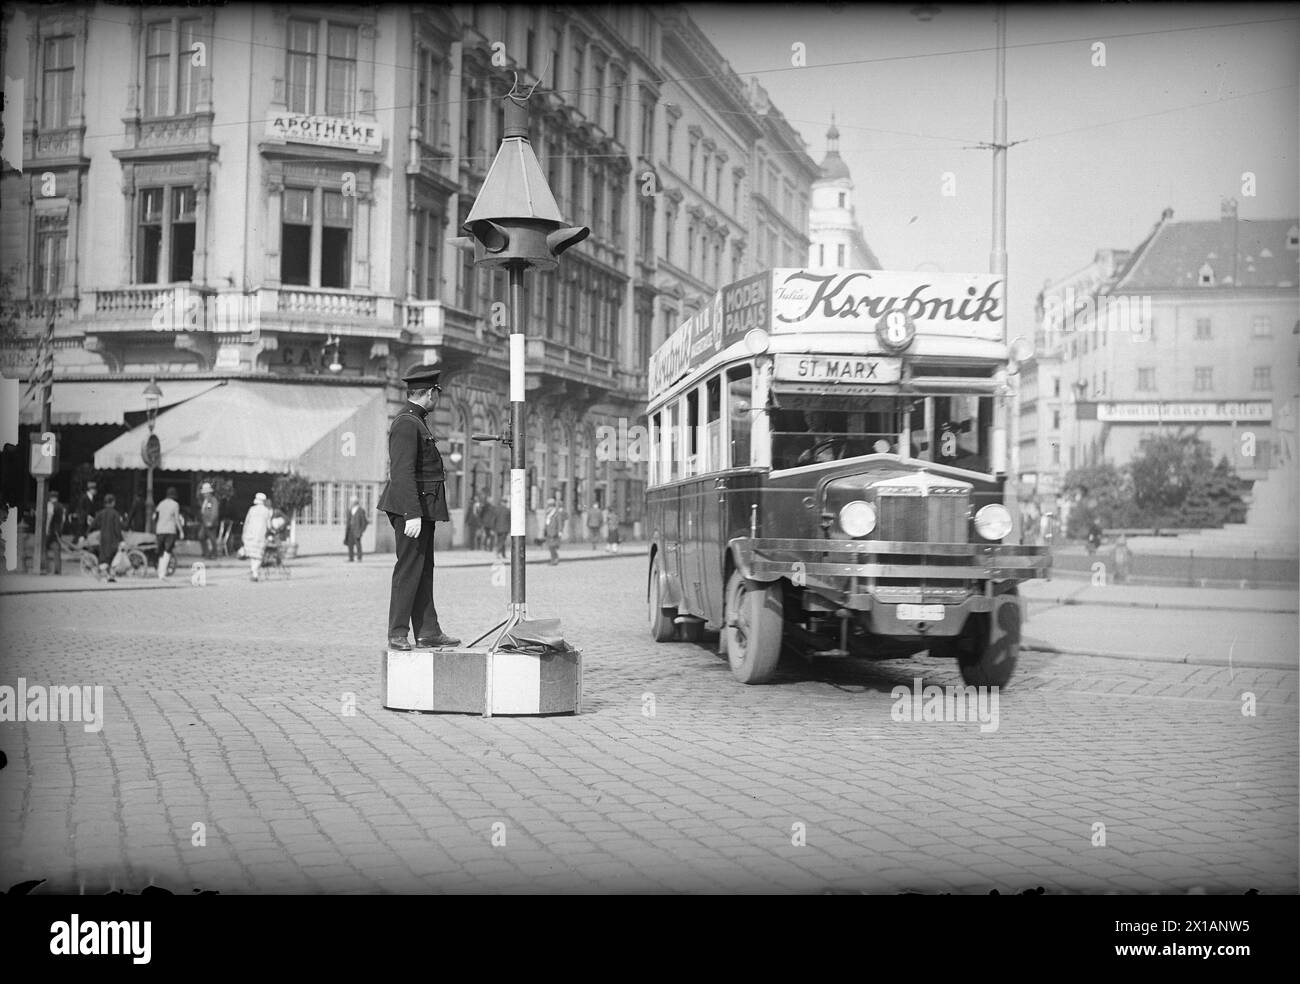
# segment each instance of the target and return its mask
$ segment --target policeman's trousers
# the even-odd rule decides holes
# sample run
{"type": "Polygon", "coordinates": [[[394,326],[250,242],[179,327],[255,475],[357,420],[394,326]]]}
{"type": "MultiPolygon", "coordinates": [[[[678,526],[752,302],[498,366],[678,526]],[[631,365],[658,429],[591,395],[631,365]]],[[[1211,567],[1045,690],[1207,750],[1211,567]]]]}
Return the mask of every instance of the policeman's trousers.
{"type": "Polygon", "coordinates": [[[394,530],[396,541],[396,558],[391,585],[388,633],[390,637],[405,637],[410,626],[416,640],[425,637],[440,635],[441,629],[433,597],[434,545],[435,522],[425,516],[418,538],[407,537],[404,532],[405,520],[401,515],[387,513],[394,530]]]}

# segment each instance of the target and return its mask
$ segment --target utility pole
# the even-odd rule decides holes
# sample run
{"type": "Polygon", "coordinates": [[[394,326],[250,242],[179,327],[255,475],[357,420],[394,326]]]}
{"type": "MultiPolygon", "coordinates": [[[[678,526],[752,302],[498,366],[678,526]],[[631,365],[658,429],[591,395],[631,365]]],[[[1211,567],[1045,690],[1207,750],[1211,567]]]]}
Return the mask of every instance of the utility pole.
{"type": "MultiPolygon", "coordinates": [[[[30,458],[32,466],[39,463],[39,470],[32,468],[37,483],[35,516],[36,534],[34,568],[38,573],[45,573],[47,546],[47,506],[48,480],[57,468],[57,449],[46,444],[51,426],[52,378],[53,372],[53,336],[59,301],[50,297],[47,301],[47,318],[29,384],[36,387],[41,410],[38,440],[41,447],[41,455],[30,458]]],[[[56,541],[60,531],[55,530],[56,541]]]]}
{"type": "MultiPolygon", "coordinates": [[[[1010,295],[1007,268],[1006,232],[1007,218],[1007,149],[1006,48],[1006,4],[998,3],[995,13],[996,35],[996,86],[993,117],[993,195],[992,218],[993,240],[990,258],[990,273],[1001,277],[1003,285],[1003,343],[1009,348],[1012,340],[1010,322],[1010,295]]],[[[1008,376],[1010,396],[1007,426],[1007,478],[1019,490],[1021,470],[1019,445],[1020,380],[1018,374],[1008,376]]]]}

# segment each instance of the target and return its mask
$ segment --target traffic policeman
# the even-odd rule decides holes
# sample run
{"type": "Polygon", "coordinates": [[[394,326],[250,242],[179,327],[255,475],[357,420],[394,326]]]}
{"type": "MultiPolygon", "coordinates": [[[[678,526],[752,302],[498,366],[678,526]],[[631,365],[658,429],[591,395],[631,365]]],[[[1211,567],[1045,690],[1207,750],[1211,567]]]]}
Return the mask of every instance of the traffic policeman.
{"type": "Polygon", "coordinates": [[[407,637],[408,624],[412,629],[418,647],[449,647],[459,645],[461,640],[443,634],[433,598],[434,542],[435,522],[450,520],[445,497],[445,469],[427,420],[441,394],[439,369],[422,364],[402,377],[407,389],[407,403],[389,425],[389,478],[377,506],[389,516],[396,537],[396,560],[391,583],[388,635],[390,649],[411,650],[407,637]]]}

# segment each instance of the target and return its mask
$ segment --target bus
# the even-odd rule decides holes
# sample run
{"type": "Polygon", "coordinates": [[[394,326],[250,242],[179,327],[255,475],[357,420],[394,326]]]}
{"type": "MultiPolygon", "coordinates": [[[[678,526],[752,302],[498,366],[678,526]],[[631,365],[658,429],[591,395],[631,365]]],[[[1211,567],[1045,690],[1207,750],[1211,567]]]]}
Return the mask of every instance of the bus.
{"type": "Polygon", "coordinates": [[[955,658],[968,686],[1004,686],[1018,661],[1022,615],[1018,584],[1050,571],[1049,548],[1020,544],[1017,498],[1008,476],[1007,453],[1015,361],[1003,335],[1003,280],[997,276],[857,270],[773,269],[726,286],[654,351],[648,366],[648,618],[652,639],[698,641],[705,629],[719,632],[719,648],[739,682],[758,685],[772,679],[785,646],[806,657],[897,658],[927,650],[932,657],[955,658]]]}

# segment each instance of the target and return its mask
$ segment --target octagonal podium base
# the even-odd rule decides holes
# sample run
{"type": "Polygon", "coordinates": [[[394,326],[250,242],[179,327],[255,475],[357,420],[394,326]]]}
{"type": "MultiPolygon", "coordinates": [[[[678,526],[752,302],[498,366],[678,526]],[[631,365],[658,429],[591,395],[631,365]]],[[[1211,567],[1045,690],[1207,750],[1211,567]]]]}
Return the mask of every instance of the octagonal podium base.
{"type": "Polygon", "coordinates": [[[381,697],[384,708],[411,711],[492,715],[580,714],[582,682],[581,651],[557,652],[542,656],[481,648],[440,649],[385,650],[381,660],[381,697]]]}

